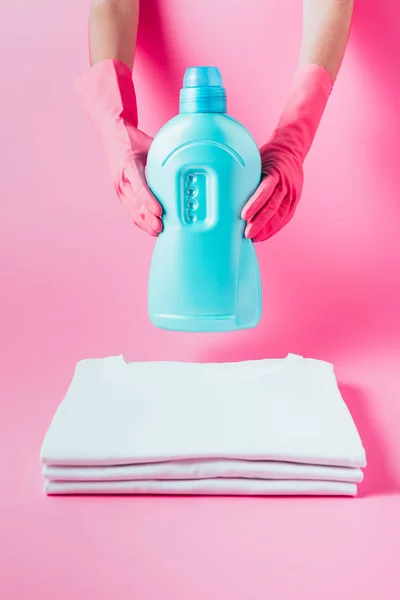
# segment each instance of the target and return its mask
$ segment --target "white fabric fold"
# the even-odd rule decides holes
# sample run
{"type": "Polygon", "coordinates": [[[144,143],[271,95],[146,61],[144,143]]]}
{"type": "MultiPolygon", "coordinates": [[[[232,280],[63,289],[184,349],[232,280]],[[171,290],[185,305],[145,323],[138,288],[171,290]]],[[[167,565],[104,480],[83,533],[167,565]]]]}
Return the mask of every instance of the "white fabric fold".
{"type": "Polygon", "coordinates": [[[80,494],[92,494],[173,495],[239,495],[254,496],[275,495],[279,496],[294,495],[354,496],[358,493],[356,484],[350,483],[322,481],[301,481],[241,479],[216,479],[206,480],[157,481],[125,481],[91,482],[58,482],[46,481],[45,486],[46,494],[57,495],[80,494]]]}
{"type": "Polygon", "coordinates": [[[365,451],[352,418],[340,394],[332,364],[290,354],[286,359],[270,359],[237,363],[208,364],[155,362],[151,363],[128,363],[120,356],[82,361],[77,365],[73,379],[65,398],[57,410],[42,446],[41,457],[47,493],[246,494],[301,494],[354,495],[356,486],[363,478],[360,469],[366,465],[365,451]]]}
{"type": "Polygon", "coordinates": [[[43,476],[47,479],[54,481],[126,481],[149,480],[181,480],[226,478],[300,480],[312,480],[360,483],[364,477],[361,469],[334,467],[329,467],[267,461],[217,460],[210,459],[201,461],[190,460],[139,465],[106,466],[94,467],[57,467],[45,465],[43,469],[43,476]]]}

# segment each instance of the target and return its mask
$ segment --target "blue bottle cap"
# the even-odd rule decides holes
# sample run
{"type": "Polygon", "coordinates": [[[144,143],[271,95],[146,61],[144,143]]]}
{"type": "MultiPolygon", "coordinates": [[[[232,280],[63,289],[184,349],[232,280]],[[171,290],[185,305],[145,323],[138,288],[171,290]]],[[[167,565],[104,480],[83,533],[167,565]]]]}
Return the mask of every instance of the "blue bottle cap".
{"type": "Polygon", "coordinates": [[[215,67],[206,67],[194,67],[188,68],[185,74],[180,95],[180,113],[226,113],[226,94],[222,82],[222,78],[219,70],[215,67]]]}

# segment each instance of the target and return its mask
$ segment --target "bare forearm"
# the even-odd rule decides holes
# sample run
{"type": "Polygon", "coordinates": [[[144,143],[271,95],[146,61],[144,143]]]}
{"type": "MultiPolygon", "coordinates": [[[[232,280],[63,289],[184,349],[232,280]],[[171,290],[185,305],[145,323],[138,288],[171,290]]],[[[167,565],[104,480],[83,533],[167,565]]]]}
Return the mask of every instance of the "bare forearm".
{"type": "Polygon", "coordinates": [[[328,70],[335,80],[340,67],[348,40],[354,5],[354,0],[303,0],[303,31],[300,58],[300,64],[317,64],[328,70]]]}
{"type": "Polygon", "coordinates": [[[90,60],[92,65],[106,59],[113,59],[120,60],[132,69],[135,55],[137,31],[139,11],[139,0],[92,0],[91,5],[89,21],[89,38],[90,60]]]}

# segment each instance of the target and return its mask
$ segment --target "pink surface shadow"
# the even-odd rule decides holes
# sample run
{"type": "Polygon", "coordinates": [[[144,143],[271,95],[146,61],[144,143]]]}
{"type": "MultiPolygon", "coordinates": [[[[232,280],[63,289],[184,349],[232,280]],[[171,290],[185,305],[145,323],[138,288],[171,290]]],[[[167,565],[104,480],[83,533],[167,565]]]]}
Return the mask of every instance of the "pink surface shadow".
{"type": "MultiPolygon", "coordinates": [[[[366,64],[361,67],[367,81],[370,76],[375,84],[375,93],[385,104],[385,111],[381,113],[380,121],[382,129],[382,138],[375,148],[377,172],[383,171],[388,179],[393,182],[393,186],[398,190],[398,172],[399,150],[397,141],[400,136],[400,115],[399,111],[400,101],[399,59],[400,47],[400,4],[395,0],[382,0],[378,3],[374,0],[364,0],[360,2],[356,2],[352,27],[351,42],[354,48],[359,54],[360,59],[366,64]]],[[[389,201],[391,214],[395,214],[400,222],[400,207],[396,193],[389,198],[381,198],[387,205],[389,201]]]]}
{"type": "Polygon", "coordinates": [[[339,384],[340,391],[344,399],[355,422],[366,451],[367,459],[367,467],[364,471],[364,481],[360,484],[358,496],[361,497],[396,494],[400,491],[400,485],[392,466],[390,449],[379,429],[379,422],[369,413],[365,399],[361,390],[345,384],[339,384]]]}
{"type": "Polygon", "coordinates": [[[354,16],[352,26],[352,34],[351,41],[360,51],[367,64],[366,70],[373,72],[374,76],[381,83],[380,91],[386,95],[397,107],[400,100],[399,69],[399,47],[400,25],[399,17],[400,7],[397,0],[382,0],[378,3],[374,0],[363,0],[363,2],[355,2],[354,16]]]}
{"type": "Polygon", "coordinates": [[[174,66],[173,53],[167,38],[165,28],[165,20],[162,14],[161,8],[159,0],[147,0],[140,3],[140,12],[137,43],[137,53],[139,59],[144,59],[146,63],[145,70],[146,80],[156,79],[158,88],[162,93],[162,102],[168,104],[176,111],[176,106],[172,103],[176,100],[181,84],[182,74],[178,73],[174,66]]]}

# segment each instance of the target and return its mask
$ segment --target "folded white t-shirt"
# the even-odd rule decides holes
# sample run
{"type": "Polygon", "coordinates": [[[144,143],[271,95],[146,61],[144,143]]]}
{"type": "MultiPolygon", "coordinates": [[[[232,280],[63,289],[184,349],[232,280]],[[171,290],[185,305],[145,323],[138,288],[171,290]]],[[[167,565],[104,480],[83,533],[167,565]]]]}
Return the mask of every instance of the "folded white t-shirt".
{"type": "Polygon", "coordinates": [[[154,362],[144,363],[128,363],[120,356],[78,362],[73,380],[65,398],[59,407],[44,440],[41,456],[43,464],[54,466],[101,466],[130,465],[192,459],[197,460],[212,459],[255,460],[357,468],[365,466],[365,452],[351,416],[339,392],[332,364],[290,354],[286,359],[214,364],[154,362]]]}

